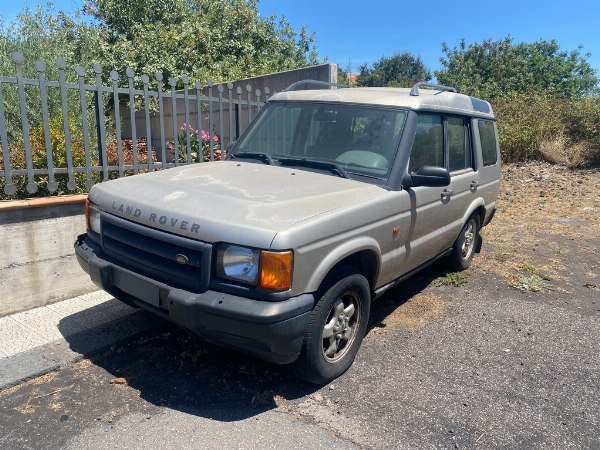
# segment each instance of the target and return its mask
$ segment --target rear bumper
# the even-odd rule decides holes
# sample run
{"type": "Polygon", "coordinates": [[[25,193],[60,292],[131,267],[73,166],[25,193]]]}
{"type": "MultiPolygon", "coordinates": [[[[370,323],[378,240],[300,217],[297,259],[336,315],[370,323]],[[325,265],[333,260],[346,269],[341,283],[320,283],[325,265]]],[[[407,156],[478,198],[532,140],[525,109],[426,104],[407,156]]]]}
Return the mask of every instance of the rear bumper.
{"type": "Polygon", "coordinates": [[[239,350],[271,362],[286,364],[296,360],[302,347],[304,333],[314,302],[313,294],[305,294],[282,301],[261,301],[210,290],[200,294],[173,287],[123,267],[103,254],[99,246],[85,234],[78,237],[75,243],[76,256],[81,267],[88,273],[95,284],[126,303],[140,307],[168,320],[191,330],[210,342],[239,350]]]}

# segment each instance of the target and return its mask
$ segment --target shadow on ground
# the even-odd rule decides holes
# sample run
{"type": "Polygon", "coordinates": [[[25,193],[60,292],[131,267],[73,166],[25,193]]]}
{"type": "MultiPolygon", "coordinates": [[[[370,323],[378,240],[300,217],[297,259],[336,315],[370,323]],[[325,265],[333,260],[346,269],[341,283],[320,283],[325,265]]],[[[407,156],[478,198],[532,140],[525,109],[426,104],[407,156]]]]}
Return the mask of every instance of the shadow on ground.
{"type": "MultiPolygon", "coordinates": [[[[285,402],[307,396],[321,387],[306,383],[293,376],[293,367],[279,366],[207,343],[197,336],[186,330],[156,318],[146,317],[147,313],[139,311],[124,319],[116,326],[121,327],[134,326],[135,315],[144,314],[143,319],[153,322],[145,331],[108,348],[104,347],[101,353],[90,351],[92,341],[102,338],[96,327],[70,336],[66,331],[74,321],[79,321],[90,311],[83,311],[63,319],[59,325],[72,350],[82,354],[94,364],[109,373],[99,373],[97,383],[125,384],[138,392],[141,398],[154,405],[222,421],[232,421],[241,420],[281,406],[285,407],[285,402]]],[[[442,273],[442,269],[436,265],[390,290],[373,304],[369,329],[385,327],[384,319],[429,285],[431,281],[442,273]]]]}

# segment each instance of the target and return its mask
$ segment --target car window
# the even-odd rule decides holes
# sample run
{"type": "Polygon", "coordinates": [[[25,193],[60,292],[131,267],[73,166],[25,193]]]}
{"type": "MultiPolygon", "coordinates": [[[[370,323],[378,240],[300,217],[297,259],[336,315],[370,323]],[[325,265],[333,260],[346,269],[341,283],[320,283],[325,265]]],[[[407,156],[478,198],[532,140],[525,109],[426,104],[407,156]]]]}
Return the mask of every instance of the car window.
{"type": "Polygon", "coordinates": [[[484,166],[494,165],[497,161],[497,145],[494,122],[480,119],[478,122],[478,126],[482,151],[483,162],[484,166]]]}
{"type": "Polygon", "coordinates": [[[469,134],[469,120],[462,117],[449,116],[447,120],[448,152],[448,168],[450,172],[462,170],[472,167],[471,148],[469,134]]]}
{"type": "Polygon", "coordinates": [[[275,153],[285,155],[290,155],[299,116],[302,109],[300,106],[296,107],[286,107],[273,105],[270,109],[258,119],[256,126],[252,127],[241,151],[261,152],[271,154],[275,153]]]}
{"type": "Polygon", "coordinates": [[[418,122],[410,157],[409,168],[409,172],[415,172],[425,165],[444,167],[443,129],[441,116],[432,114],[420,114],[418,118],[418,122]]]}
{"type": "Polygon", "coordinates": [[[238,144],[236,152],[268,153],[277,164],[278,158],[290,157],[331,162],[342,167],[350,175],[358,175],[384,181],[388,175],[397,150],[407,114],[405,110],[391,108],[337,103],[313,102],[274,102],[269,104],[238,144]]]}

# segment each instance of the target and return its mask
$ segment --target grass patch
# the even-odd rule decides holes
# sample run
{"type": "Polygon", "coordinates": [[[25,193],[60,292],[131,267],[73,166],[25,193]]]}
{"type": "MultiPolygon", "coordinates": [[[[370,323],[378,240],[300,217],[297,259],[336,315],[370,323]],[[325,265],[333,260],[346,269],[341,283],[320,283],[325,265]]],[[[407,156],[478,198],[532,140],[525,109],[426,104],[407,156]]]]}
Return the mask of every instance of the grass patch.
{"type": "Polygon", "coordinates": [[[453,273],[448,273],[441,277],[437,278],[434,282],[434,286],[453,286],[457,287],[467,283],[467,277],[463,273],[459,272],[451,272],[453,273]]]}
{"type": "Polygon", "coordinates": [[[511,286],[516,289],[520,290],[522,292],[539,292],[550,287],[549,283],[537,274],[533,274],[528,276],[523,275],[519,275],[511,286]]]}
{"type": "Polygon", "coordinates": [[[532,274],[538,274],[538,269],[534,266],[531,264],[523,264],[521,268],[527,272],[531,273],[532,274]]]}

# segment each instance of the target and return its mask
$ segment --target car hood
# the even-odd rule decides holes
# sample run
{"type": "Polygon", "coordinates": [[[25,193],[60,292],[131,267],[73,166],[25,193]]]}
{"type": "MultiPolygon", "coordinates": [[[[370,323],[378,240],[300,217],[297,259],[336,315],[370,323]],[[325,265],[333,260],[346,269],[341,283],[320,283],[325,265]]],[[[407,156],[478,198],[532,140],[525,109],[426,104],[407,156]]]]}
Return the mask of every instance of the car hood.
{"type": "Polygon", "coordinates": [[[370,184],[305,170],[251,163],[226,161],[211,163],[201,163],[118,179],[94,186],[90,193],[89,199],[105,211],[155,228],[209,242],[224,241],[265,248],[269,248],[276,233],[284,228],[313,217],[385,194],[387,190],[370,184]]]}

